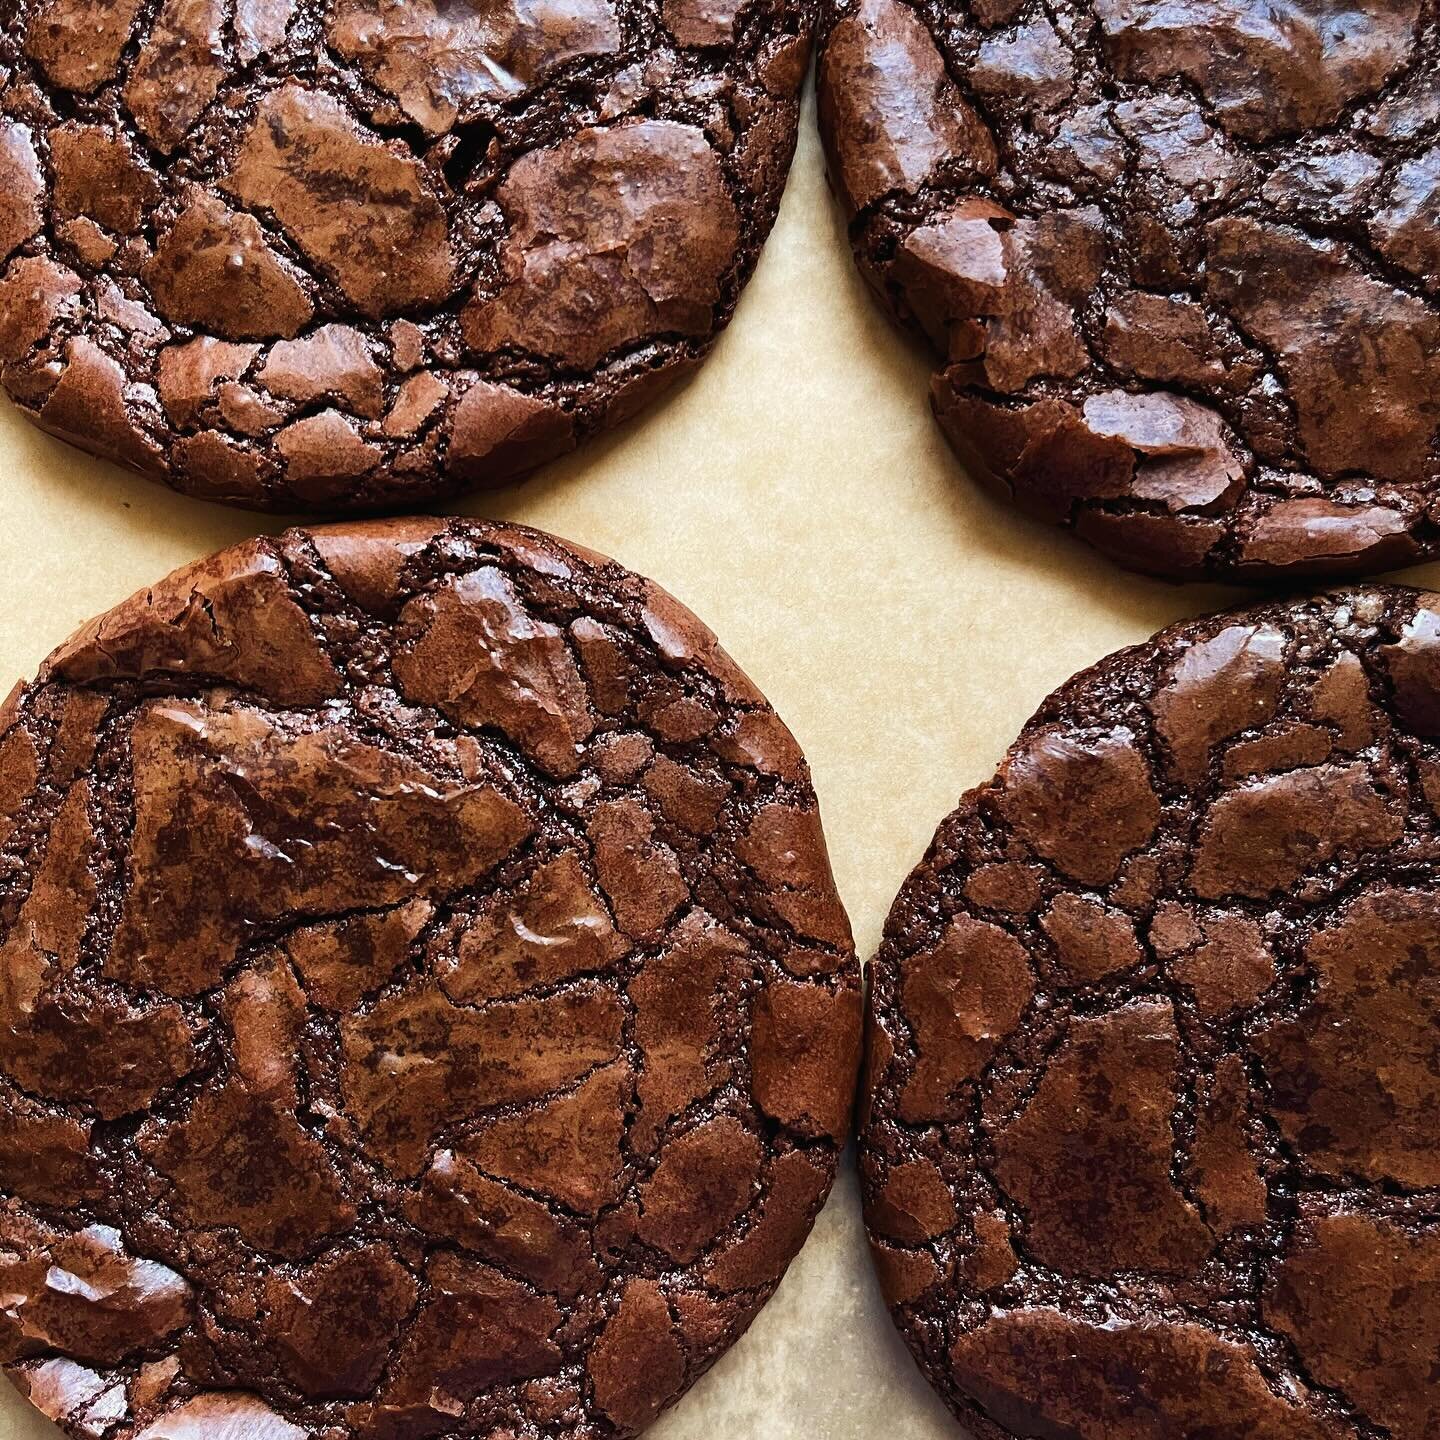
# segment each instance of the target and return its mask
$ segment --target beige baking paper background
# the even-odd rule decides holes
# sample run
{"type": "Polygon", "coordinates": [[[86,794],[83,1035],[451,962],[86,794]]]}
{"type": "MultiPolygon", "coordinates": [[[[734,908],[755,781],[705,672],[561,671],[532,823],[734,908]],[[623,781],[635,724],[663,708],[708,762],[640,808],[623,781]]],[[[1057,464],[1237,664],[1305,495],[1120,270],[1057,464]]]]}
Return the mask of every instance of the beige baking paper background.
{"type": "MultiPolygon", "coordinates": [[[[452,508],[527,523],[590,546],[657,580],[699,613],[774,704],[809,756],[837,878],[863,957],[874,952],[892,896],[961,792],[985,779],[1046,694],[1078,669],[1180,617],[1218,608],[1248,593],[1211,586],[1176,587],[1124,574],[1070,538],[1024,520],[977,491],[960,472],[929,417],[926,357],[883,319],[851,265],[841,220],[826,188],[811,104],[779,221],[732,325],[699,375],[644,417],[524,484],[452,508]]],[[[835,1195],[781,1289],[741,1342],[649,1433],[653,1440],[925,1440],[962,1434],[924,1384],[888,1322],[865,1252],[852,1164],[848,1158],[835,1195]]],[[[181,498],[42,436],[0,401],[0,696],[78,625],[184,562],[284,521],[181,498]]],[[[0,1440],[52,1440],[60,1434],[0,1379],[0,1440]]],[[[1406,575],[1440,584],[1439,564],[1406,575]]]]}

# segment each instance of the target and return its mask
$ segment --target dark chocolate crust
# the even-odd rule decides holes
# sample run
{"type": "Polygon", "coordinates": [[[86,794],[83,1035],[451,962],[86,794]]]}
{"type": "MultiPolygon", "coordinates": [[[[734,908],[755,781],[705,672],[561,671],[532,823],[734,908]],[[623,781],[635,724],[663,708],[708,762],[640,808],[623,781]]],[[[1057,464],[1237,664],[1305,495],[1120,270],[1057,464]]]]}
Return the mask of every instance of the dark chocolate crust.
{"type": "Polygon", "coordinates": [[[809,0],[183,0],[0,0],[0,383],[42,428],[186,492],[257,508],[356,513],[510,481],[636,412],[701,360],[730,316],[774,220],[793,149],[813,19],[809,0]]]}
{"type": "Polygon", "coordinates": [[[705,628],[654,584],[533,530],[437,519],[298,531],[236,547],[178,572],[80,631],[4,707],[0,734],[0,1364],[34,1404],[76,1437],[380,1440],[593,1440],[634,1435],[683,1392],[749,1324],[811,1229],[848,1131],[861,1037],[860,981],[848,923],[833,886],[807,768],[790,734],[705,628]]]}
{"type": "Polygon", "coordinates": [[[1440,594],[1371,587],[1183,623],[1082,673],[1045,701],[990,782],[963,798],[900,893],[872,968],[860,1170],[872,1251],[895,1321],[928,1379],[979,1440],[1431,1440],[1440,1426],[1440,814],[1440,594]]]}
{"type": "Polygon", "coordinates": [[[847,213],[858,264],[892,315],[930,340],[939,358],[931,396],[939,424],[975,476],[1030,512],[1067,527],[1126,566],[1170,577],[1271,578],[1311,573],[1362,574],[1440,553],[1440,9],[1435,0],[1383,0],[1356,6],[1324,0],[1063,0],[1043,6],[1032,0],[833,0],[821,9],[820,112],[832,184],[847,213]]]}

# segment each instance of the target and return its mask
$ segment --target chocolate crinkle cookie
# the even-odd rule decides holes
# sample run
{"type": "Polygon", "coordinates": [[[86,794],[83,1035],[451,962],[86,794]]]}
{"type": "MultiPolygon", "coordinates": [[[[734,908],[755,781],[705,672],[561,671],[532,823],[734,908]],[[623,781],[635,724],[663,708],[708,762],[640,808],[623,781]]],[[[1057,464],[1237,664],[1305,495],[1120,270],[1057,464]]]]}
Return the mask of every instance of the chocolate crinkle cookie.
{"type": "Polygon", "coordinates": [[[860,1167],[873,1253],[895,1320],[925,1374],[978,1440],[1433,1440],[1440,1428],[1440,594],[1375,587],[1184,623],[1081,674],[1045,701],[991,781],[962,799],[897,899],[873,973],[860,1167]]]}
{"type": "Polygon", "coordinates": [[[634,413],[699,361],[730,317],[774,218],[797,134],[797,97],[810,50],[810,0],[37,0],[0,0],[0,381],[45,430],[193,494],[264,508],[360,511],[512,479],[634,413]]]}
{"type": "Polygon", "coordinates": [[[802,756],[775,714],[694,617],[648,581],[531,530],[438,520],[319,530],[245,544],[178,572],[80,631],[4,707],[0,736],[0,1363],[33,1404],[80,1440],[434,1440],[606,1440],[635,1434],[687,1388],[747,1326],[800,1246],[831,1184],[848,1123],[860,1040],[859,975],[802,756]]]}
{"type": "Polygon", "coordinates": [[[819,99],[833,185],[847,212],[859,266],[895,317],[930,340],[940,360],[931,395],[940,425],[974,474],[1031,512],[1074,531],[1127,566],[1173,577],[1361,573],[1440,553],[1440,12],[1435,0],[1055,0],[967,0],[838,0],[825,17],[819,99]]]}

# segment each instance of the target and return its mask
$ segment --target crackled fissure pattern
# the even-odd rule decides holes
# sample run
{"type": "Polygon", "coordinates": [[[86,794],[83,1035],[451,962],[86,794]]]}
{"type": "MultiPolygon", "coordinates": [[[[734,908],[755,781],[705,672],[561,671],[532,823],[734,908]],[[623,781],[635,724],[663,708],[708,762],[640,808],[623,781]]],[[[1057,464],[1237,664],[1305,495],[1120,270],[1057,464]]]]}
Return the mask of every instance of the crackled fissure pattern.
{"type": "Polygon", "coordinates": [[[793,147],[812,22],[810,0],[514,0],[482,5],[386,0],[2,0],[0,33],[0,381],[43,428],[186,491],[260,507],[361,509],[516,477],[633,413],[700,360],[730,316],[774,219],[793,147]]]}
{"type": "Polygon", "coordinates": [[[1435,0],[1287,0],[1278,6],[1228,0],[986,0],[945,7],[928,0],[842,0],[823,15],[819,99],[833,185],[849,216],[858,265],[895,318],[930,339],[942,359],[931,392],[939,424],[978,478],[1134,567],[1174,576],[1373,571],[1436,552],[1440,435],[1440,19],[1435,0]]]}
{"type": "Polygon", "coordinates": [[[651,583],[533,532],[476,522],[423,521],[293,532],[211,557],[124,604],[61,647],[0,717],[0,1360],[31,1401],[75,1436],[183,1440],[222,1432],[249,1440],[633,1435],[686,1389],[742,1331],[778,1282],[828,1192],[848,1124],[859,1047],[860,985],[848,924],[833,887],[805,761],[772,710],[695,619],[651,583]]]}
{"type": "Polygon", "coordinates": [[[980,1440],[1063,1435],[1078,1440],[1143,1440],[1203,1434],[1210,1440],[1425,1440],[1440,1428],[1440,936],[1440,595],[1373,587],[1185,623],[1101,663],[1047,699],[990,783],[965,796],[896,900],[872,974],[860,1167],[873,1253],[894,1318],[928,1378],[980,1440]]]}

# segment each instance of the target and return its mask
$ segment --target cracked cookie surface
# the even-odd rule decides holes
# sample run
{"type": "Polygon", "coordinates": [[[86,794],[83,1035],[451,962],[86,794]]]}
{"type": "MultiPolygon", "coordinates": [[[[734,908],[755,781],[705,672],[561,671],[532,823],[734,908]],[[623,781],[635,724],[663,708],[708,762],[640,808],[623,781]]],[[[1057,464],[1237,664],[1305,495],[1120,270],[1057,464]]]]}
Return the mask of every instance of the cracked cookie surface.
{"type": "Polygon", "coordinates": [[[871,976],[860,1168],[871,1248],[893,1318],[927,1377],[978,1440],[1063,1436],[1073,1440],[1426,1440],[1440,1429],[1440,1067],[1440,594],[1377,586],[1185,622],[1080,674],[1045,701],[990,782],[965,796],[896,900],[871,976]]]}
{"type": "Polygon", "coordinates": [[[1440,12],[1433,0],[1291,0],[1268,6],[1241,0],[1022,0],[835,0],[821,11],[820,110],[832,185],[845,209],[858,265],[888,310],[935,348],[932,404],[942,429],[975,476],[1031,513],[1068,528],[1125,565],[1172,577],[1366,573],[1440,552],[1440,12]]]}
{"type": "Polygon", "coordinates": [[[774,219],[793,149],[812,24],[811,0],[417,0],[0,0],[0,382],[25,413],[50,432],[189,493],[259,508],[359,512],[511,480],[633,414],[699,362],[731,315],[774,219]]]}
{"type": "Polygon", "coordinates": [[[78,1437],[376,1440],[600,1440],[639,1432],[737,1338],[778,1283],[830,1188],[850,1117],[862,1022],[859,973],[803,757],[774,712],[692,615],[652,583],[538,532],[475,521],[426,520],[301,530],[239,546],[180,571],[78,632],[0,712],[0,1361],[37,1408],[78,1437]]]}

